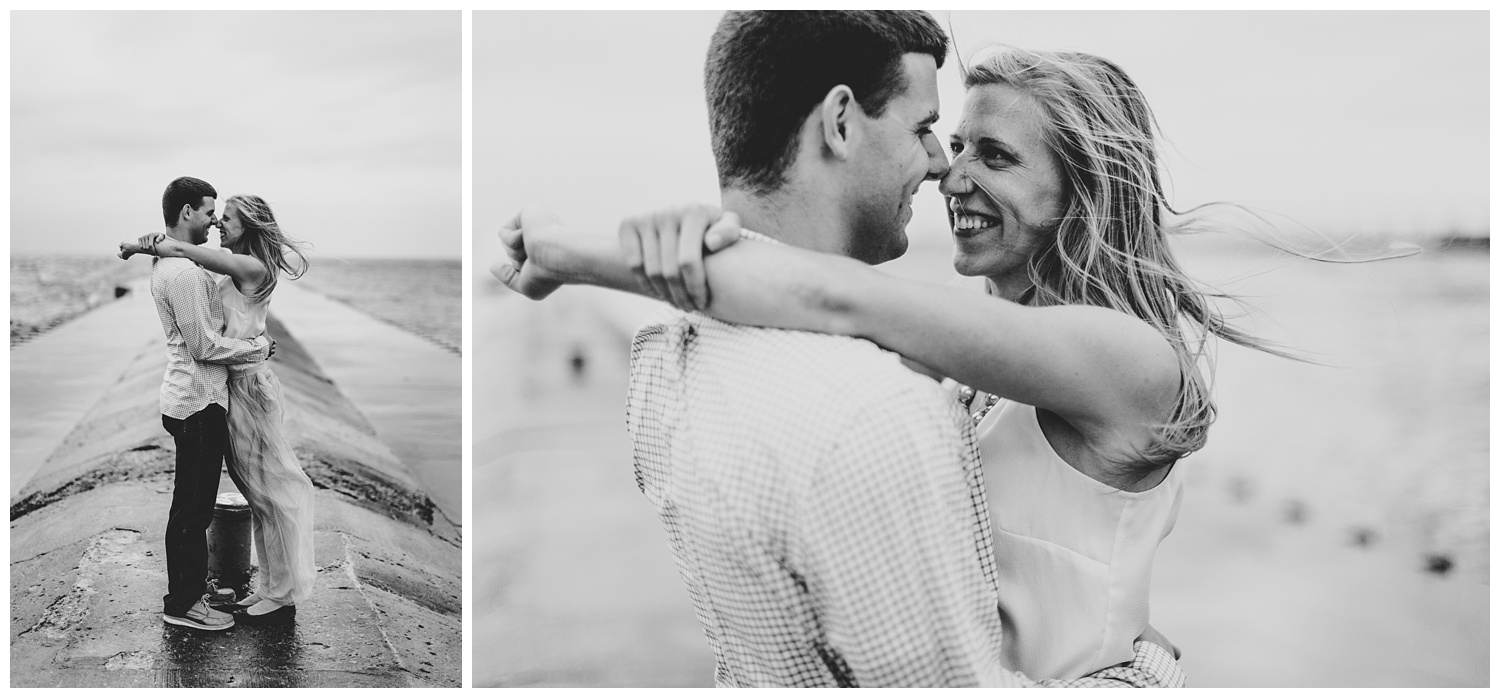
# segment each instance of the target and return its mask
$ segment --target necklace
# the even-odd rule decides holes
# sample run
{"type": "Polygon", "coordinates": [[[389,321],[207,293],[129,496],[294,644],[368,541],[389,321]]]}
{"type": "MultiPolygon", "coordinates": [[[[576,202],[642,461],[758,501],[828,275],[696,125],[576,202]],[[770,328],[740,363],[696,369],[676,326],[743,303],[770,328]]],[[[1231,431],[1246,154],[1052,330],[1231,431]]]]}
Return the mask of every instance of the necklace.
{"type": "Polygon", "coordinates": [[[999,396],[989,393],[983,393],[984,397],[981,405],[976,412],[975,407],[975,401],[979,394],[975,389],[967,386],[960,386],[958,393],[958,399],[965,409],[971,412],[974,424],[978,425],[999,401],[999,396]]]}

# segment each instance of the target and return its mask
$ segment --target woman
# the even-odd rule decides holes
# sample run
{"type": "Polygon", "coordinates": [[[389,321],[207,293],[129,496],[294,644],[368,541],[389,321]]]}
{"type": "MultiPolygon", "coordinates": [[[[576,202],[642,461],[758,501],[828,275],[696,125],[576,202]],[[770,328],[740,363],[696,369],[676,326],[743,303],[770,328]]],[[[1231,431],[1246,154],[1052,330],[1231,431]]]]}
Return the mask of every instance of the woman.
{"type": "Polygon", "coordinates": [[[1210,336],[1286,357],[1286,353],[1231,326],[1176,262],[1166,242],[1168,206],[1160,184],[1154,120],[1140,89],[1108,60],[1084,54],[1004,50],[965,70],[966,102],[951,142],[953,164],[939,186],[948,201],[957,272],[984,279],[984,294],[893,278],[853,261],[789,247],[741,242],[696,262],[700,239],[713,252],[736,239],[738,222],[728,213],[707,231],[696,225],[680,231],[690,260],[678,266],[678,228],[688,215],[638,219],[622,227],[623,254],[599,256],[589,242],[553,224],[501,231],[513,264],[496,272],[512,285],[527,265],[540,265],[530,279],[603,285],[659,297],[728,321],[860,336],[976,389],[958,391],[973,413],[984,464],[1006,622],[1006,665],[1034,677],[1073,678],[1131,658],[1131,641],[1148,630],[1148,586],[1155,549],[1175,522],[1183,482],[1177,461],[1202,447],[1216,412],[1204,372],[1210,336]]]}
{"type": "MultiPolygon", "coordinates": [[[[231,477],[251,506],[253,536],[260,573],[257,591],[229,607],[238,623],[261,625],[293,622],[296,605],[310,594],[316,576],[313,554],[313,486],[283,434],[283,401],[281,384],[266,362],[229,366],[229,407],[227,418],[231,442],[227,460],[231,477]]],[[[197,247],[157,234],[120,244],[121,257],[143,252],[161,257],[184,257],[222,276],[218,284],[226,324],[224,337],[251,338],[264,333],[269,302],[282,270],[297,279],[309,266],[297,242],[284,235],[266,201],[255,195],[235,195],[227,199],[219,226],[223,251],[197,247]],[[287,250],[299,259],[296,265],[288,258],[287,250]]]]}

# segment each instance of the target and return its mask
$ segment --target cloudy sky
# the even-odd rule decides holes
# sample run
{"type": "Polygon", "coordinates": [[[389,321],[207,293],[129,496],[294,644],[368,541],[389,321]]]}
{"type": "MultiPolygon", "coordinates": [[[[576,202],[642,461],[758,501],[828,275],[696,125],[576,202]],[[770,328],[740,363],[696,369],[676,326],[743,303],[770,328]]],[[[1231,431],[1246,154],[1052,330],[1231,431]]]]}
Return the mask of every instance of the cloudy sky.
{"type": "Polygon", "coordinates": [[[11,13],[11,250],[21,252],[109,252],[119,240],[163,229],[159,198],[167,182],[189,174],[210,181],[222,195],[253,193],[268,199],[287,233],[313,243],[317,254],[347,257],[457,257],[461,247],[461,14],[454,12],[19,12],[11,13]]]}
{"type": "MultiPolygon", "coordinates": [[[[958,52],[966,57],[988,43],[1086,51],[1113,59],[1135,78],[1151,101],[1166,137],[1169,191],[1178,208],[1227,199],[1339,235],[1363,230],[1416,235],[1456,230],[1488,230],[1488,19],[1484,13],[1332,12],[959,12],[934,14],[957,35],[958,52]]],[[[571,222],[613,230],[621,216],[680,202],[718,201],[701,87],[702,61],[719,13],[499,13],[474,12],[474,225],[476,254],[487,255],[494,230],[521,205],[546,204],[571,222]]],[[[937,187],[927,183],[920,194],[910,232],[914,244],[947,244],[937,187]]],[[[963,94],[952,57],[939,74],[942,117],[935,129],[943,143],[957,121],[963,94]]]]}

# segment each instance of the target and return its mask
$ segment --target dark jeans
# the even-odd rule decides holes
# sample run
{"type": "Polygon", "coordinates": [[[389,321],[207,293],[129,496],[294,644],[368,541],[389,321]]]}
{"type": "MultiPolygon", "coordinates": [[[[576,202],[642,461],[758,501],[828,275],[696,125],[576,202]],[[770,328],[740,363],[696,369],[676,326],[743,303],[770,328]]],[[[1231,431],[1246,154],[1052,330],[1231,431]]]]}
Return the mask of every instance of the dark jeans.
{"type": "Polygon", "coordinates": [[[164,613],[181,616],[205,594],[208,558],[206,531],[213,517],[221,470],[229,442],[225,409],[216,404],[211,404],[183,421],[163,415],[162,423],[175,440],[176,456],[174,487],[166,534],[166,553],[168,577],[168,592],[164,597],[164,613]]]}

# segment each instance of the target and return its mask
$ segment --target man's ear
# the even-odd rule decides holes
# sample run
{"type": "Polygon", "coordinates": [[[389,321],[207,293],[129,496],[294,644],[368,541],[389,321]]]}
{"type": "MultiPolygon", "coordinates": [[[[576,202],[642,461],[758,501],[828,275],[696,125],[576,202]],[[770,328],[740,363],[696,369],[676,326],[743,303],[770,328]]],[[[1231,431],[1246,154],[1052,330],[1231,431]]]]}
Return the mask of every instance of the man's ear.
{"type": "Polygon", "coordinates": [[[851,89],[844,85],[837,85],[826,94],[819,107],[824,144],[836,158],[844,159],[848,157],[853,133],[851,127],[858,112],[859,108],[851,89]]]}
{"type": "Polygon", "coordinates": [[[190,219],[190,217],[194,210],[193,206],[190,204],[184,204],[182,208],[179,212],[179,217],[178,222],[182,223],[190,219]]]}

